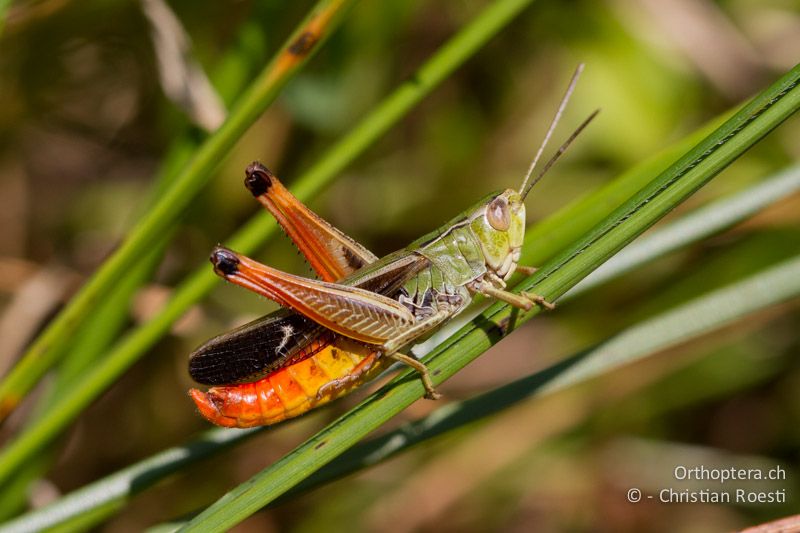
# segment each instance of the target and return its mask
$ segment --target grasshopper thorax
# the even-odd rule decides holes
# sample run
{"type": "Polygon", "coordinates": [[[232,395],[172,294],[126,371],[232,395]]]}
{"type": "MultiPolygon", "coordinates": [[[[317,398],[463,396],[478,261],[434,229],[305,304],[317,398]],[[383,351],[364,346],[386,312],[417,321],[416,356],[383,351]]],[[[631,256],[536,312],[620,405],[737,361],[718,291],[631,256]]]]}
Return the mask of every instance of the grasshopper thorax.
{"type": "Polygon", "coordinates": [[[519,260],[524,237],[526,212],[522,197],[517,191],[509,189],[501,193],[494,194],[485,202],[478,207],[471,217],[470,228],[480,243],[487,269],[503,279],[508,279],[514,271],[519,260]]]}

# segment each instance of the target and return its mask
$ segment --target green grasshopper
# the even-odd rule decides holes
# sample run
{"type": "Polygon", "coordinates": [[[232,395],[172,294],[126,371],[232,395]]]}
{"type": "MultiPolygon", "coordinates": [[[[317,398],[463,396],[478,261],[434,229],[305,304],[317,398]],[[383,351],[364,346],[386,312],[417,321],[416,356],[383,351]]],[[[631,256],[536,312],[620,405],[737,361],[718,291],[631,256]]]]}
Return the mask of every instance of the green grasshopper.
{"type": "Polygon", "coordinates": [[[535,178],[531,179],[538,161],[570,97],[583,66],[576,70],[544,139],[519,189],[490,194],[465,212],[401,250],[380,258],[317,216],[293,197],[267,168],[257,162],[247,168],[245,184],[254,196],[268,208],[323,279],[314,280],[285,273],[218,246],[210,255],[215,272],[227,280],[273,300],[289,310],[280,311],[208,341],[190,356],[190,375],[201,384],[218,385],[207,392],[190,391],[202,414],[216,424],[241,427],[269,424],[299,414],[343,394],[381,366],[375,362],[398,361],[419,371],[428,399],[439,398],[425,364],[399,350],[420,340],[464,310],[478,294],[527,310],[536,304],[551,310],[555,306],[537,294],[506,291],[506,281],[516,272],[531,274],[536,268],[519,265],[525,229],[525,196],[599,111],[592,113],[561,146],[535,178]]]}

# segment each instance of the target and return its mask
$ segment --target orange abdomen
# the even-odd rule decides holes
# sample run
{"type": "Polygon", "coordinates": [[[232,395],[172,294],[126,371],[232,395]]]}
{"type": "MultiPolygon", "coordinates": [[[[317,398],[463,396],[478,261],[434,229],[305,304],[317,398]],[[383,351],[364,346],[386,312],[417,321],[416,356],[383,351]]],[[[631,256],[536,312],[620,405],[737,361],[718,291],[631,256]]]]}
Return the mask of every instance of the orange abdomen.
{"type": "Polygon", "coordinates": [[[203,416],[215,425],[243,428],[273,424],[303,414],[312,409],[347,394],[372,377],[383,368],[385,359],[381,359],[373,348],[338,336],[333,342],[310,356],[279,369],[255,382],[213,387],[206,392],[195,389],[190,389],[190,395],[203,416]]]}

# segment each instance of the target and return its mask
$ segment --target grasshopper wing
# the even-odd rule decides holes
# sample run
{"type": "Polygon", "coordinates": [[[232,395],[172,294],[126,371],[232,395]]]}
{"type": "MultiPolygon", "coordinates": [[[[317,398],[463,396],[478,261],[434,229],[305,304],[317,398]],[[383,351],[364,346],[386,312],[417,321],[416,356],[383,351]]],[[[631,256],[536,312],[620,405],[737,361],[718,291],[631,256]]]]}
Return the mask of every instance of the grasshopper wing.
{"type": "Polygon", "coordinates": [[[206,342],[192,353],[189,360],[189,373],[196,382],[207,385],[219,385],[253,381],[295,360],[309,356],[330,343],[332,335],[326,333],[325,329],[299,314],[286,310],[281,310],[260,318],[231,331],[213,338],[206,342]]]}

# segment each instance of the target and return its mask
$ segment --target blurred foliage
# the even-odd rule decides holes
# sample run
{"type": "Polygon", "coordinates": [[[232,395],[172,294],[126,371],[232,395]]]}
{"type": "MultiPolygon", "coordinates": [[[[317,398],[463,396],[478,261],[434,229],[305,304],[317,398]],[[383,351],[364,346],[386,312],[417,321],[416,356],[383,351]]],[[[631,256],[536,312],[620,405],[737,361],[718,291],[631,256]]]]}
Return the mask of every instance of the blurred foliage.
{"type": "MultiPolygon", "coordinates": [[[[562,123],[562,134],[599,105],[604,113],[530,197],[529,218],[539,219],[698,128],[794,65],[800,55],[800,15],[796,1],[748,0],[657,2],[650,0],[539,0],[428,98],[309,205],[379,255],[397,249],[446,220],[489,191],[518,185],[574,66],[583,60],[588,67],[562,123]]],[[[790,513],[800,499],[797,477],[789,479],[794,506],[628,505],[623,498],[648,465],[638,446],[676,454],[676,447],[706,447],[723,457],[760,455],[800,475],[800,368],[797,363],[799,315],[796,302],[767,312],[747,323],[613,373],[588,384],[453,433],[380,466],[252,517],[239,530],[578,530],[729,530],[790,513]],[[505,458],[473,477],[470,466],[495,453],[505,458]],[[511,432],[515,426],[529,426],[536,431],[511,432]]],[[[146,203],[154,176],[176,134],[193,128],[179,109],[162,94],[148,25],[138,2],[41,0],[12,3],[0,36],[0,268],[0,309],[18,309],[15,299],[47,269],[61,268],[61,280],[45,287],[52,300],[44,311],[11,317],[26,341],[110,251],[146,203]]],[[[243,167],[253,159],[265,161],[287,184],[487,2],[390,1],[360,3],[333,37],[233,151],[181,223],[153,282],[141,290],[130,312],[130,323],[146,321],[175,283],[258,207],[242,186],[243,167]]],[[[441,390],[451,399],[465,398],[539,368],[631,324],[788,257],[800,248],[800,198],[794,196],[742,225],[584,295],[524,328],[445,384],[441,390]]],[[[29,489],[29,503],[39,505],[188,437],[206,426],[187,398],[186,354],[207,337],[275,308],[269,303],[230,286],[222,286],[84,414],[58,446],[55,466],[29,489]]],[[[313,430],[354,403],[351,398],[276,430],[267,432],[144,493],[104,527],[108,531],[137,530],[202,506],[284,454],[313,430]]],[[[192,40],[194,55],[222,92],[251,77],[259,65],[220,63],[247,23],[243,45],[265,60],[306,12],[309,2],[198,2],[179,0],[169,3],[192,40]]],[[[756,181],[800,157],[800,121],[792,119],[689,201],[684,210],[756,181]]],[[[275,241],[257,257],[275,267],[299,273],[310,272],[285,239],[275,241]]],[[[4,373],[23,346],[5,339],[0,357],[0,373],[4,373]]],[[[419,401],[389,427],[420,416],[437,406],[419,401]]]]}

